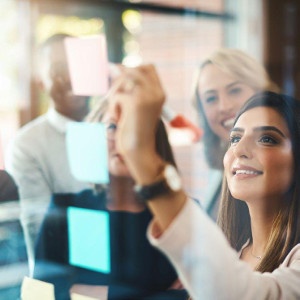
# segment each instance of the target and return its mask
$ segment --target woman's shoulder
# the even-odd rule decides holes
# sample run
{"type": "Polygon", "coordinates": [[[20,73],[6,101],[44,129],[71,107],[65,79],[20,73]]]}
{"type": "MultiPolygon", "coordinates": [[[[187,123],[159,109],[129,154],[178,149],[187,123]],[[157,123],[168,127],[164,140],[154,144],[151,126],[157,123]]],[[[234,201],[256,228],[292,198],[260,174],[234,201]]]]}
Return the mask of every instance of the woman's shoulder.
{"type": "Polygon", "coordinates": [[[299,272],[300,270],[300,243],[298,243],[298,244],[294,246],[285,259],[281,265],[282,267],[286,267],[290,266],[295,263],[297,262],[299,266],[299,272]]]}

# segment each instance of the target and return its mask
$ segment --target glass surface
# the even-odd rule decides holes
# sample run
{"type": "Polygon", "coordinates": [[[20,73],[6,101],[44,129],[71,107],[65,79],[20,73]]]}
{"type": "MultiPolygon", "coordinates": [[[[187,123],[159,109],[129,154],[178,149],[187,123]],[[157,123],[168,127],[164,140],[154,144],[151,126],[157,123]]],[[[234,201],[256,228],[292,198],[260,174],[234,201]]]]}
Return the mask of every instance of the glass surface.
{"type": "MultiPolygon", "coordinates": [[[[109,61],[112,67],[110,81],[113,76],[113,64],[122,64],[132,67],[145,63],[153,63],[156,67],[167,96],[158,136],[164,159],[174,161],[169,151],[173,151],[186,193],[198,203],[215,220],[217,214],[223,171],[210,167],[204,153],[206,145],[203,140],[203,119],[195,102],[196,75],[204,59],[220,47],[234,47],[245,51],[262,62],[265,44],[263,33],[264,14],[261,1],[239,2],[218,0],[204,1],[165,1],[159,0],[127,1],[132,4],[130,9],[115,5],[101,5],[103,1],[91,4],[80,1],[68,1],[55,5],[50,1],[22,1],[4,0],[0,10],[3,33],[0,38],[0,93],[0,166],[9,172],[12,178],[3,180],[0,175],[0,195],[6,192],[0,202],[0,299],[11,300],[20,299],[21,284],[25,276],[53,284],[56,300],[70,300],[70,291],[100,299],[141,299],[153,300],[168,299],[189,299],[185,289],[170,289],[173,285],[178,286],[178,276],[167,258],[151,246],[145,236],[151,217],[150,211],[132,193],[134,183],[122,159],[115,150],[115,139],[118,127],[113,120],[107,120],[107,106],[98,106],[104,96],[74,95],[68,72],[65,54],[59,52],[64,48],[58,48],[52,54],[43,43],[51,36],[59,33],[83,37],[100,34],[106,35],[109,61]],[[67,127],[71,120],[86,122],[87,131],[82,131],[80,138],[78,127],[73,130],[72,140],[68,146],[76,150],[71,159],[66,149],[67,127]],[[171,10],[134,9],[134,3],[161,5],[171,10]],[[43,65],[41,58],[46,52],[53,65],[43,65]],[[192,9],[215,14],[206,16],[191,13],[192,9]],[[61,100],[62,105],[55,104],[54,97],[61,100]],[[102,121],[106,126],[91,126],[102,121]],[[7,196],[19,192],[19,198],[7,196]],[[100,165],[104,166],[98,180],[100,165]],[[77,175],[72,174],[72,168],[76,168],[77,175]],[[180,8],[178,13],[171,8],[180,8]],[[18,185],[18,192],[12,181],[18,185]],[[184,13],[185,7],[190,13],[184,13]],[[12,190],[5,190],[12,185],[12,190]],[[232,18],[225,16],[230,13],[232,18]]],[[[296,60],[293,50],[295,31],[286,34],[287,44],[285,52],[287,78],[284,85],[287,90],[294,92],[296,85],[293,81],[293,64],[296,60]]],[[[295,14],[292,8],[287,8],[286,14],[293,17],[286,26],[292,27],[295,14]]],[[[87,57],[82,57],[82,63],[91,64],[87,57]]],[[[36,284],[29,280],[26,284],[36,284]]]]}
{"type": "MultiPolygon", "coordinates": [[[[68,173],[69,164],[63,137],[56,138],[47,127],[39,139],[39,132],[29,134],[28,139],[36,135],[37,140],[25,141],[25,149],[22,145],[16,153],[8,147],[6,157],[17,155],[19,160],[7,165],[19,187],[20,201],[13,201],[16,211],[13,221],[3,220],[3,227],[10,237],[3,245],[7,250],[1,260],[5,272],[10,268],[20,268],[18,279],[13,284],[3,281],[2,293],[13,292],[7,299],[17,299],[24,276],[46,282],[54,285],[56,300],[68,299],[70,288],[79,293],[86,290],[77,284],[99,286],[102,293],[107,293],[107,285],[109,298],[113,299],[122,297],[142,299],[147,296],[151,299],[163,299],[167,297],[174,299],[187,299],[185,290],[167,290],[178,279],[174,269],[165,257],[149,245],[146,238],[146,229],[151,218],[150,212],[140,203],[136,204],[131,193],[132,183],[131,179],[118,179],[118,174],[126,171],[117,168],[110,171],[110,184],[103,185],[71,179],[73,175],[68,173]],[[120,192],[124,199],[129,199],[125,206],[119,204],[120,192]],[[43,151],[47,151],[40,158],[34,157],[43,151]],[[40,178],[44,178],[44,185],[39,187],[40,178]]],[[[151,62],[155,64],[168,95],[167,104],[169,112],[183,115],[197,128],[197,113],[192,104],[191,93],[193,78],[199,64],[204,57],[224,44],[224,20],[216,18],[201,18],[189,16],[159,14],[145,11],[129,10],[113,14],[109,21],[106,16],[113,13],[109,10],[103,12],[100,7],[80,4],[72,13],[68,13],[68,7],[72,10],[75,6],[65,4],[62,11],[69,14],[46,11],[33,4],[20,12],[26,14],[30,11],[36,11],[32,21],[37,23],[31,34],[35,37],[31,46],[32,70],[35,75],[32,79],[33,97],[25,108],[34,105],[35,117],[42,116],[52,109],[52,100],[47,90],[40,89],[40,82],[45,74],[40,64],[40,45],[53,34],[61,33],[79,36],[106,33],[108,40],[108,54],[111,60],[114,48],[121,44],[123,57],[117,55],[112,59],[121,62],[128,66],[151,62]],[[119,31],[120,40],[113,35],[119,31]]],[[[165,124],[183,180],[184,185],[189,194],[196,199],[204,198],[209,191],[205,188],[213,179],[213,172],[209,170],[203,158],[202,143],[191,143],[188,131],[173,130],[166,119],[165,124]]],[[[223,12],[222,1],[214,1],[215,6],[206,6],[192,1],[186,4],[191,8],[211,10],[213,12],[223,12]]],[[[49,113],[50,125],[57,129],[66,122],[55,114],[49,113]]],[[[84,144],[93,148],[95,153],[104,153],[102,148],[98,150],[99,143],[90,144],[89,140],[97,139],[96,135],[86,135],[84,144]]],[[[99,100],[96,96],[89,100],[89,108],[94,109],[99,100]]],[[[25,285],[35,287],[39,291],[37,282],[26,279],[25,285]]],[[[74,161],[79,166],[84,163],[79,154],[74,161]]],[[[112,145],[114,139],[108,139],[108,148],[112,145]]],[[[97,171],[97,163],[88,167],[97,171]]],[[[31,125],[29,117],[24,123],[29,123],[29,133],[31,125]]],[[[101,120],[96,116],[93,122],[101,120]]],[[[19,133],[16,129],[14,134],[18,137],[19,133]]],[[[84,150],[80,155],[87,155],[84,150]]],[[[91,297],[92,289],[88,289],[91,297]]],[[[12,217],[13,213],[6,213],[12,217]]]]}

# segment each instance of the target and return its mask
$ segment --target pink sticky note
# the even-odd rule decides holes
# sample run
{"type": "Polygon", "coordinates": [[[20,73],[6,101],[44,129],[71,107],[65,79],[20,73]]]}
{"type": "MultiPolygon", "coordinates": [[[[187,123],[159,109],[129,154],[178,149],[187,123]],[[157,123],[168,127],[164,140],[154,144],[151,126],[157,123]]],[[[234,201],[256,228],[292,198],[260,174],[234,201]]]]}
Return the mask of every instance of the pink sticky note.
{"type": "Polygon", "coordinates": [[[93,36],[77,38],[71,37],[65,38],[65,46],[70,74],[71,83],[73,92],[75,95],[88,96],[96,96],[105,94],[108,89],[108,64],[106,40],[104,35],[96,35],[98,36],[93,36]]]}

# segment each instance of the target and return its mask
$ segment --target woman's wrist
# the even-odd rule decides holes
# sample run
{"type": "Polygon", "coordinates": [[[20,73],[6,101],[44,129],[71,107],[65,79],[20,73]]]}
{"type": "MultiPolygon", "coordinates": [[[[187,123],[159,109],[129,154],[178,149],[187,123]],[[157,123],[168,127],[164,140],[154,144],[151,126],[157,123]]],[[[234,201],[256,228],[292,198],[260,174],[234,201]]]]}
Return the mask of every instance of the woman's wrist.
{"type": "Polygon", "coordinates": [[[137,154],[132,154],[132,156],[126,156],[126,163],[134,180],[135,180],[136,184],[143,185],[147,185],[157,181],[161,175],[162,172],[166,164],[156,153],[152,153],[148,152],[148,153],[143,152],[142,157],[137,154]]]}

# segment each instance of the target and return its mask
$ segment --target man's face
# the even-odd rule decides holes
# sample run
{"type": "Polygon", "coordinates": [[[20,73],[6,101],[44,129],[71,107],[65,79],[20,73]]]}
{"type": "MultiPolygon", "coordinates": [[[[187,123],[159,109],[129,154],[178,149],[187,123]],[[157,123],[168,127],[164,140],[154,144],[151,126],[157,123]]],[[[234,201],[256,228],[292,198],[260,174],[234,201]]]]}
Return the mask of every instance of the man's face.
{"type": "Polygon", "coordinates": [[[65,50],[63,41],[59,41],[45,47],[42,52],[42,71],[44,87],[53,100],[55,109],[60,113],[72,119],[80,121],[89,111],[89,104],[88,97],[82,96],[75,96],[72,92],[70,78],[65,50]]]}

